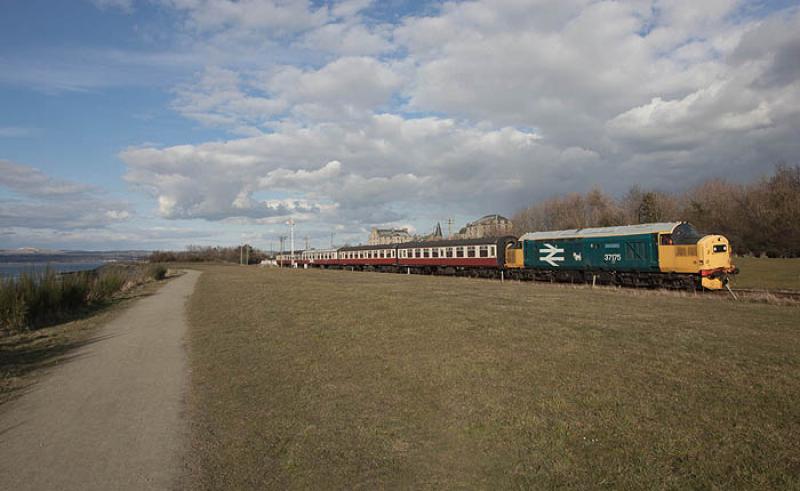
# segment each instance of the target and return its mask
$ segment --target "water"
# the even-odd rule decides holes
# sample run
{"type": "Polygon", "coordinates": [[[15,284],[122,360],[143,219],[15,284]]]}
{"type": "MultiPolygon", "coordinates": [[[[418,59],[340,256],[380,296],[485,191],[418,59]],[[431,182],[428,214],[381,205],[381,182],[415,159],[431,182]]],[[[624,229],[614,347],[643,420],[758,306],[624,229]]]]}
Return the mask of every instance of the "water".
{"type": "Polygon", "coordinates": [[[45,263],[41,262],[35,263],[24,263],[18,262],[16,263],[0,263],[0,277],[18,277],[21,273],[34,272],[39,272],[44,271],[48,268],[58,273],[92,270],[101,266],[106,263],[100,262],[71,262],[65,263],[55,262],[45,263]]]}

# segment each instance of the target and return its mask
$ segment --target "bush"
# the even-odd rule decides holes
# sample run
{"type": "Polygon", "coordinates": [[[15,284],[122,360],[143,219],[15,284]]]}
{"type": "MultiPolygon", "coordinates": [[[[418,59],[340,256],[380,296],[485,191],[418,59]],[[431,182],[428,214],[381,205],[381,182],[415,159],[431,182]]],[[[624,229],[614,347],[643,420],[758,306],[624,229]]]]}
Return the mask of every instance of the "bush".
{"type": "Polygon", "coordinates": [[[93,283],[89,295],[89,303],[104,303],[110,300],[114,294],[120,291],[127,280],[124,275],[118,271],[102,271],[102,269],[93,283]]]}
{"type": "Polygon", "coordinates": [[[166,276],[167,272],[167,268],[162,264],[151,264],[148,269],[148,273],[149,277],[155,280],[163,280],[166,276]]]}

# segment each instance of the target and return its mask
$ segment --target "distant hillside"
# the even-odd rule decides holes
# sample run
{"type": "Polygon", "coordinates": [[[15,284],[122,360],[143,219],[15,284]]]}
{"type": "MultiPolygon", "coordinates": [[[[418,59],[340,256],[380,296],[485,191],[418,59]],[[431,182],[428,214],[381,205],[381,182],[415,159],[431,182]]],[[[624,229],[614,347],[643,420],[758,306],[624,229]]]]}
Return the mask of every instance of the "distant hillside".
{"type": "Polygon", "coordinates": [[[69,251],[53,250],[30,248],[23,248],[21,249],[8,249],[0,250],[0,263],[38,263],[59,262],[64,263],[75,262],[131,261],[144,260],[150,255],[150,251],[137,250],[119,251],[69,251]]]}

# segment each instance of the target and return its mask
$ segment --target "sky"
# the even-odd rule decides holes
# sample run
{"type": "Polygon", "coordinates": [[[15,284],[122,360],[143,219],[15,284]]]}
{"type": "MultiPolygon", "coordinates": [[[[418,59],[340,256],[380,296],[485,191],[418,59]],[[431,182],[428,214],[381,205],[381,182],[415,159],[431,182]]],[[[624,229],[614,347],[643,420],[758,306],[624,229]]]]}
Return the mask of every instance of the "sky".
{"type": "Polygon", "coordinates": [[[263,249],[275,248],[291,217],[300,248],[307,236],[312,247],[365,242],[371,227],[406,227],[423,234],[452,217],[456,227],[489,213],[508,215],[547,197],[599,187],[617,196],[633,185],[668,191],[682,190],[711,177],[744,183],[771,171],[777,163],[797,164],[800,153],[800,8],[797,1],[675,0],[483,0],[450,2],[399,0],[3,0],[0,4],[0,249],[24,247],[71,249],[182,249],[188,245],[234,245],[246,242],[263,249]]]}

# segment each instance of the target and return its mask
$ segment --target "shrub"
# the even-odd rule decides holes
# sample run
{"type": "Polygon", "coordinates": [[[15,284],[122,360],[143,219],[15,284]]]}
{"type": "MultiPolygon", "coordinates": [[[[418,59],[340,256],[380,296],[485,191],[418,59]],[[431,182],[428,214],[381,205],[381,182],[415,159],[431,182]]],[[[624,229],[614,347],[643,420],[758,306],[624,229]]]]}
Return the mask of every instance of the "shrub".
{"type": "Polygon", "coordinates": [[[148,273],[150,278],[157,280],[161,280],[165,278],[167,273],[167,268],[162,264],[151,264],[148,269],[148,273]]]}
{"type": "Polygon", "coordinates": [[[121,290],[126,280],[125,276],[121,272],[112,270],[110,271],[101,271],[91,286],[89,297],[89,303],[103,303],[109,301],[115,293],[121,290]]]}

